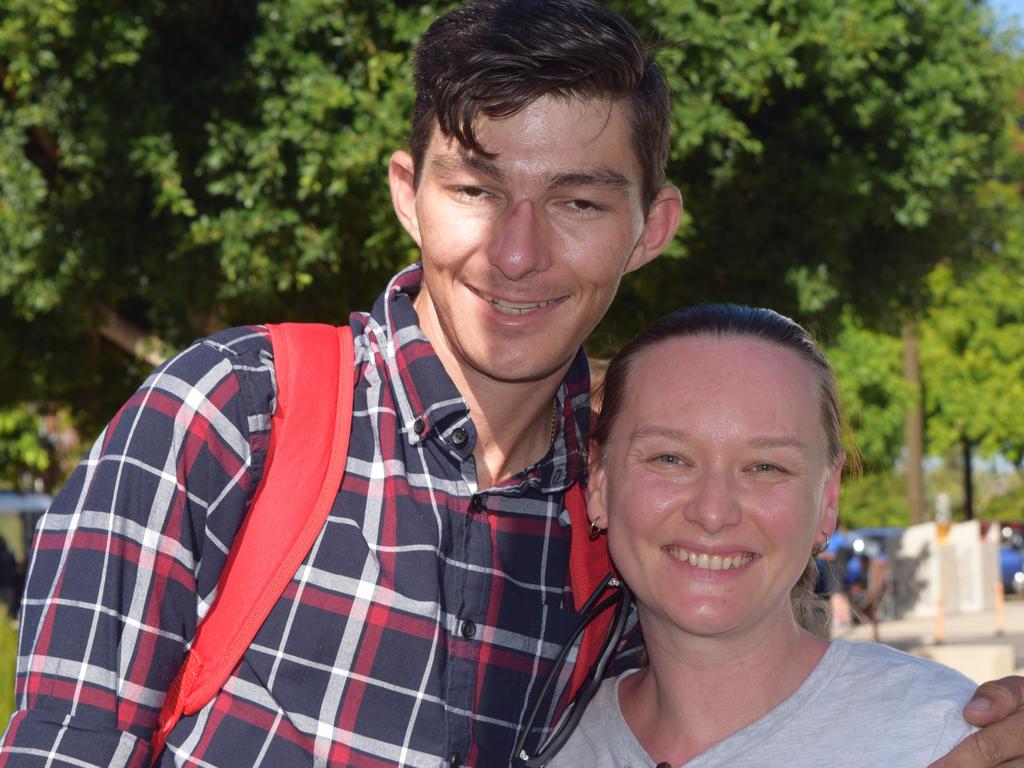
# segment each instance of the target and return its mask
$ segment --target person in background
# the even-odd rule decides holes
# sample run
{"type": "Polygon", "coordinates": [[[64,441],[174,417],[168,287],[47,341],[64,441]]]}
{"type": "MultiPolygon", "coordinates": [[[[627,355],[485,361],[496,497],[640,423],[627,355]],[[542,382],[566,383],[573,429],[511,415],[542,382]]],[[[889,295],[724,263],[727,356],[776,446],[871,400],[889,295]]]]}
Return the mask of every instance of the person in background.
{"type": "Polygon", "coordinates": [[[845,528],[840,521],[828,541],[828,545],[817,558],[819,577],[816,592],[828,598],[831,621],[830,629],[832,634],[840,633],[852,627],[852,611],[847,589],[847,564],[852,553],[845,532],[845,528]]]}
{"type": "Polygon", "coordinates": [[[881,645],[831,641],[812,631],[816,556],[824,550],[836,526],[844,453],[841,441],[843,424],[834,372],[818,347],[799,325],[771,310],[711,304],[678,312],[659,320],[612,359],[604,381],[603,403],[592,441],[588,512],[595,525],[607,529],[609,548],[620,575],[635,594],[650,665],[605,681],[552,767],[647,765],[748,768],[924,766],[949,750],[973,731],[961,714],[976,686],[959,672],[881,645]]]}

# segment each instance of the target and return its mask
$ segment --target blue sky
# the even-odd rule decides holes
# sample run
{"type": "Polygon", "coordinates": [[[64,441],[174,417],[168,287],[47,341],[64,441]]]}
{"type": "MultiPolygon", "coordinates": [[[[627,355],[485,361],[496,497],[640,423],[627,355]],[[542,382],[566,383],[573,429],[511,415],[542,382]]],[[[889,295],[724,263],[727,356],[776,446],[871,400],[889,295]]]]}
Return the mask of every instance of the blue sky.
{"type": "Polygon", "coordinates": [[[1013,16],[1017,17],[1017,24],[1024,27],[1024,0],[990,0],[990,3],[999,16],[1008,18],[1013,16]]]}

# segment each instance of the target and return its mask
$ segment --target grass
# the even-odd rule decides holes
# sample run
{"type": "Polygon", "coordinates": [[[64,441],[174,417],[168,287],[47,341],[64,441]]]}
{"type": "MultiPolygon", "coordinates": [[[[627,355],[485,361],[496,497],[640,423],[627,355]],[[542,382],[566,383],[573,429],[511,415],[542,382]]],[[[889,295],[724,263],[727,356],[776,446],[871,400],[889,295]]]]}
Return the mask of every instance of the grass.
{"type": "Polygon", "coordinates": [[[9,619],[5,607],[0,604],[0,732],[2,732],[15,708],[15,695],[14,691],[17,648],[17,632],[16,625],[9,619]]]}

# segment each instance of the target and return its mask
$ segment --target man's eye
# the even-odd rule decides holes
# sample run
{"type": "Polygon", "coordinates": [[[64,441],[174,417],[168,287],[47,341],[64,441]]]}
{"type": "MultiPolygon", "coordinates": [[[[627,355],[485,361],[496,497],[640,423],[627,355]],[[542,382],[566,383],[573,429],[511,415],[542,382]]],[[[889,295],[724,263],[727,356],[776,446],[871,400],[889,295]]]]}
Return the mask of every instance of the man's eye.
{"type": "Polygon", "coordinates": [[[757,472],[763,472],[767,473],[776,472],[783,472],[782,468],[776,465],[765,462],[755,464],[752,469],[757,472]]]}
{"type": "Polygon", "coordinates": [[[604,207],[601,205],[592,201],[583,199],[575,199],[568,201],[567,206],[577,211],[586,213],[603,211],[604,207]]]}
{"type": "Polygon", "coordinates": [[[456,192],[461,196],[468,199],[481,199],[488,196],[488,192],[482,188],[474,186],[462,186],[456,188],[456,192]]]}

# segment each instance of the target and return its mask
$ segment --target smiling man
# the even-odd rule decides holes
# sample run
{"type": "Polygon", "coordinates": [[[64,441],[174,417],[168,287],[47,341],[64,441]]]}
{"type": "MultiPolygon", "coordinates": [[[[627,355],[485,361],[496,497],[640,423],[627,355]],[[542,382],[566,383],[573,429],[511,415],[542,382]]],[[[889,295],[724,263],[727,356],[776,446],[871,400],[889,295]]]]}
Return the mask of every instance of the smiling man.
{"type": "MultiPolygon", "coordinates": [[[[0,766],[328,766],[505,766],[541,682],[577,620],[567,570],[572,529],[564,505],[566,492],[581,481],[590,413],[588,371],[580,345],[606,310],[623,275],[655,258],[674,235],[681,211],[680,193],[663,181],[669,142],[667,89],[645,46],[625,20],[587,0],[501,0],[467,3],[433,23],[415,56],[417,99],[409,152],[395,152],[388,170],[396,214],[422,251],[422,263],[395,275],[370,312],[352,314],[356,373],[351,441],[343,483],[318,539],[226,683],[205,708],[178,721],[160,754],[151,755],[150,738],[159,710],[200,621],[214,600],[226,557],[264,472],[276,393],[273,354],[265,327],[235,328],[197,343],[152,375],[112,421],[41,523],[25,603],[18,674],[19,705],[0,747],[0,766]]],[[[1004,683],[996,695],[1012,696],[1020,690],[1004,683]]]]}

